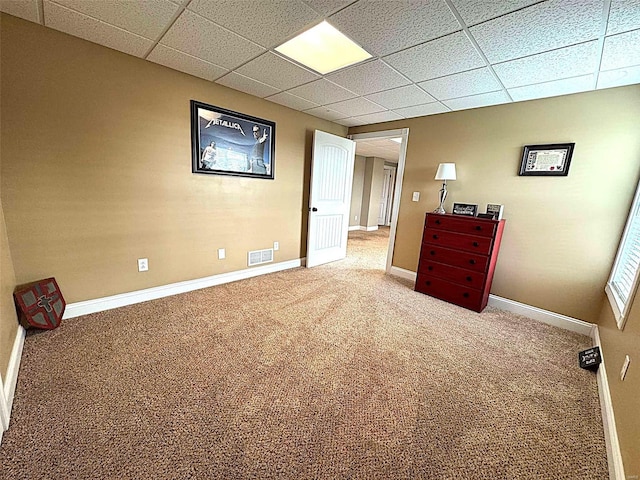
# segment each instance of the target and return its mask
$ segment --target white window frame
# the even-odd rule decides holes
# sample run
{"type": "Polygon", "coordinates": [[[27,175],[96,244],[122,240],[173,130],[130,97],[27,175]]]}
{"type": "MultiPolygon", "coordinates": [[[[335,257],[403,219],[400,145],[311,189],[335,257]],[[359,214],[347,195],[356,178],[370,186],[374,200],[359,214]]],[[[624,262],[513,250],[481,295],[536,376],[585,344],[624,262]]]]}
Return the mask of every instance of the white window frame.
{"type": "Polygon", "coordinates": [[[605,291],[612,309],[615,316],[617,325],[620,330],[624,328],[630,309],[633,304],[638,288],[640,281],[640,267],[636,270],[627,301],[625,302],[618,294],[616,290],[613,286],[613,280],[619,266],[623,252],[627,243],[628,236],[634,221],[640,222],[640,215],[635,214],[640,207],[640,183],[639,183],[631,206],[623,234],[621,238],[615,260],[609,278],[605,287],[605,291]]]}

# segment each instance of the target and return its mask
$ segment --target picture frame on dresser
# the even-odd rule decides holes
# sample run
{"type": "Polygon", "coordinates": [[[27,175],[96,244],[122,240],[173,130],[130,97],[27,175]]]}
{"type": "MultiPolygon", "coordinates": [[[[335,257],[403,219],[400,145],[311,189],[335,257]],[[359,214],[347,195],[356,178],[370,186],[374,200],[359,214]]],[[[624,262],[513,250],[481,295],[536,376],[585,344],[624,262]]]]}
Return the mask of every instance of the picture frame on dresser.
{"type": "Polygon", "coordinates": [[[478,209],[478,205],[476,204],[454,203],[452,213],[456,215],[475,217],[478,209]]]}

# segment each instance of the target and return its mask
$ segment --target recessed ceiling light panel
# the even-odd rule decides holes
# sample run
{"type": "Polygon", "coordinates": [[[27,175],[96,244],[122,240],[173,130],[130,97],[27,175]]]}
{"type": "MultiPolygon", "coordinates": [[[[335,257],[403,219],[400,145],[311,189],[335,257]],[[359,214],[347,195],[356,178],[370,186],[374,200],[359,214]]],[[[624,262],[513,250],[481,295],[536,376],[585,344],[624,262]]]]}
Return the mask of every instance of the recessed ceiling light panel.
{"type": "Polygon", "coordinates": [[[322,74],[326,74],[339,69],[362,61],[371,58],[370,54],[353,42],[327,22],[323,22],[279,46],[274,50],[322,74]]]}

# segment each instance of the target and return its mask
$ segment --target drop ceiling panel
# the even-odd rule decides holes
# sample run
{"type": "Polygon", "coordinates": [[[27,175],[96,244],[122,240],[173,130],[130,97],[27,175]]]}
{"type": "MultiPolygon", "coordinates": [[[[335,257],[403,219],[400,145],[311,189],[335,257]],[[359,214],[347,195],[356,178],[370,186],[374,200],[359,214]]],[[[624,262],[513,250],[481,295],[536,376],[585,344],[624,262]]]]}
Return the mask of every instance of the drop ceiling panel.
{"type": "Polygon", "coordinates": [[[320,78],[320,76],[305,69],[271,52],[267,52],[239,68],[237,72],[253,79],[280,89],[284,90],[307,83],[320,78]]]}
{"type": "Polygon", "coordinates": [[[488,68],[482,68],[435,79],[420,83],[419,86],[428,92],[434,97],[439,100],[448,99],[467,96],[496,91],[502,88],[500,84],[491,73],[488,68]]]}
{"type": "Polygon", "coordinates": [[[539,84],[508,89],[508,92],[515,101],[523,101],[542,98],[577,93],[592,89],[594,82],[593,75],[586,75],[577,77],[539,84]]]}
{"type": "Polygon", "coordinates": [[[485,66],[486,64],[463,32],[458,32],[397,53],[384,58],[385,61],[412,80],[417,82],[485,66]]]}
{"type": "Polygon", "coordinates": [[[640,28],[640,0],[612,0],[610,10],[607,31],[607,35],[619,33],[640,28]]]}
{"type": "Polygon", "coordinates": [[[323,18],[301,0],[218,0],[214,2],[209,0],[193,0],[187,8],[226,28],[267,48],[277,46],[314,23],[319,23],[323,18]]]}
{"type": "Polygon", "coordinates": [[[468,26],[474,25],[485,21],[514,11],[525,7],[540,1],[541,0],[450,0],[468,26]]]}
{"type": "Polygon", "coordinates": [[[399,87],[410,83],[411,82],[380,60],[375,60],[338,71],[334,73],[327,75],[327,79],[360,95],[364,95],[380,91],[399,87]]]}
{"type": "Polygon", "coordinates": [[[360,126],[361,125],[385,122],[390,121],[399,120],[404,118],[392,111],[383,111],[370,114],[357,116],[351,119],[358,121],[360,126]]]}
{"type": "Polygon", "coordinates": [[[434,98],[416,85],[408,85],[402,87],[372,94],[366,96],[366,98],[379,104],[389,109],[393,109],[434,102],[434,98]]]}
{"type": "Polygon", "coordinates": [[[359,97],[351,99],[328,105],[330,109],[340,112],[349,117],[358,116],[383,111],[384,108],[362,97],[359,97]]]}
{"type": "Polygon", "coordinates": [[[242,64],[263,52],[263,48],[219,26],[192,12],[185,10],[176,21],[162,39],[160,43],[222,67],[232,69],[242,64]]]}
{"type": "Polygon", "coordinates": [[[337,120],[334,122],[345,126],[356,126],[361,125],[363,124],[359,122],[359,120],[352,118],[347,118],[343,119],[337,120]]]}
{"type": "Polygon", "coordinates": [[[315,103],[321,105],[356,97],[356,95],[341,87],[323,78],[319,80],[291,89],[290,93],[298,96],[315,103]]]}
{"type": "Polygon", "coordinates": [[[314,103],[287,92],[281,92],[265,99],[288,107],[297,110],[304,110],[312,108],[318,105],[314,103]]]}
{"type": "Polygon", "coordinates": [[[308,5],[312,7],[315,11],[324,16],[327,16],[346,6],[355,1],[356,0],[304,0],[308,5]]]}
{"type": "Polygon", "coordinates": [[[504,91],[496,91],[498,92],[487,93],[443,101],[443,103],[452,110],[459,110],[476,108],[500,104],[511,102],[510,99],[504,91]]]}
{"type": "Polygon", "coordinates": [[[450,109],[438,102],[421,105],[417,105],[409,107],[397,109],[394,109],[394,112],[400,115],[405,118],[409,118],[421,116],[425,116],[442,113],[451,111],[450,109]]]}
{"type": "Polygon", "coordinates": [[[316,107],[305,111],[306,113],[328,120],[332,121],[348,117],[349,116],[344,114],[325,106],[316,107]]]}
{"type": "Polygon", "coordinates": [[[35,23],[41,23],[40,15],[38,5],[38,0],[30,0],[8,1],[2,0],[0,3],[0,11],[35,23]]]}
{"type": "Polygon", "coordinates": [[[640,65],[640,30],[633,31],[612,36],[605,39],[601,67],[602,70],[611,70],[631,66],[640,65]]]}
{"type": "Polygon", "coordinates": [[[505,86],[509,88],[555,80],[592,73],[596,70],[600,59],[598,40],[539,54],[499,64],[493,66],[494,70],[505,86]]]}
{"type": "Polygon", "coordinates": [[[600,35],[604,0],[553,0],[540,3],[470,28],[470,31],[487,57],[492,63],[510,60],[595,39],[600,35]]]}
{"type": "Polygon", "coordinates": [[[597,84],[598,89],[615,87],[640,83],[640,66],[630,67],[622,69],[600,72],[597,84]]]}
{"type": "Polygon", "coordinates": [[[329,22],[372,54],[385,55],[447,34],[461,29],[460,25],[453,15],[451,11],[443,0],[429,0],[415,1],[410,2],[390,1],[361,1],[353,4],[330,17],[329,22]]]}
{"type": "Polygon", "coordinates": [[[162,45],[157,45],[146,59],[151,61],[182,72],[211,81],[227,73],[226,69],[189,55],[162,45]]]}
{"type": "Polygon", "coordinates": [[[49,1],[44,1],[44,13],[46,20],[46,26],[92,42],[142,58],[153,45],[151,40],[110,25],[64,7],[60,6],[49,1]]]}
{"type": "Polygon", "coordinates": [[[260,82],[254,80],[234,72],[232,72],[216,80],[216,83],[256,96],[261,98],[276,94],[280,90],[260,82]]]}
{"type": "Polygon", "coordinates": [[[102,0],[98,1],[76,0],[54,0],[59,4],[120,28],[152,40],[156,40],[179,10],[179,6],[167,0],[158,0],[132,1],[127,2],[124,9],[122,0],[102,0]]]}

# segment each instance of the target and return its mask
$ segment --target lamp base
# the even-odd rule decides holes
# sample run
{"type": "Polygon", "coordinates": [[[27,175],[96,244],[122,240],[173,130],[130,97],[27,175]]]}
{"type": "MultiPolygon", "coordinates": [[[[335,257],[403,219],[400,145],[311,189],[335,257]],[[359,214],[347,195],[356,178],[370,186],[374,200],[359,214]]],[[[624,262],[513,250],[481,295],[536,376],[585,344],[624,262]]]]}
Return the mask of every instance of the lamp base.
{"type": "Polygon", "coordinates": [[[440,214],[445,214],[446,212],[442,205],[441,205],[433,211],[433,213],[440,214]]]}

